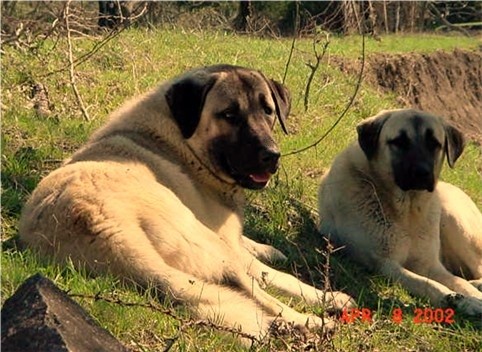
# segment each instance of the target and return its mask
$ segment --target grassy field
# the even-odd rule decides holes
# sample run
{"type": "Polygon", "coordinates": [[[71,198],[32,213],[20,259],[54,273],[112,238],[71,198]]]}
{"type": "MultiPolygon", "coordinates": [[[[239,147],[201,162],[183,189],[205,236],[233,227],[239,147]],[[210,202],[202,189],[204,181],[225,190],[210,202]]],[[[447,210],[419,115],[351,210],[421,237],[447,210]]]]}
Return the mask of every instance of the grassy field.
{"type": "MultiPolygon", "coordinates": [[[[151,31],[132,29],[112,40],[87,61],[76,68],[77,84],[92,121],[86,121],[82,116],[73,95],[67,70],[54,72],[67,66],[66,41],[40,43],[35,50],[2,48],[2,217],[1,298],[3,303],[27,277],[37,272],[43,273],[65,290],[84,297],[75,298],[101,324],[128,346],[137,351],[156,351],[170,348],[180,351],[242,351],[247,349],[229,334],[210,328],[187,323],[189,315],[184,309],[163,301],[161,306],[149,293],[141,293],[109,277],[94,278],[69,266],[60,267],[26,250],[17,249],[14,241],[21,207],[40,179],[56,167],[85,141],[91,133],[104,122],[108,114],[127,98],[143,92],[158,83],[192,67],[217,63],[228,63],[258,68],[274,79],[282,80],[292,41],[260,39],[218,32],[151,31]],[[47,116],[36,115],[31,97],[32,85],[40,83],[47,87],[52,113],[47,116]],[[114,303],[108,300],[140,303],[135,307],[114,303]],[[107,299],[95,300],[89,298],[99,293],[107,299]],[[177,316],[169,317],[165,311],[166,307],[177,316]]],[[[279,264],[280,269],[295,273],[306,281],[322,287],[327,284],[322,253],[325,244],[316,232],[316,190],[319,178],[334,156],[355,138],[355,124],[383,109],[398,107],[394,96],[381,95],[375,88],[363,85],[352,107],[337,127],[321,144],[302,153],[284,156],[281,169],[267,191],[249,193],[245,232],[257,240],[274,245],[289,257],[289,264],[279,264]]],[[[292,350],[308,348],[329,351],[481,351],[482,332],[469,321],[457,316],[451,325],[413,323],[414,308],[430,307],[426,300],[412,297],[406,291],[382,278],[371,276],[345,258],[334,255],[330,257],[330,286],[355,296],[360,307],[369,308],[375,314],[372,322],[340,325],[338,333],[331,339],[305,341],[283,336],[254,346],[252,350],[292,350]],[[392,321],[393,308],[401,308],[405,316],[399,325],[392,321]]],[[[314,60],[310,40],[298,41],[286,77],[286,84],[292,92],[293,108],[288,123],[289,135],[284,137],[279,128],[276,133],[284,155],[310,144],[332,125],[344,109],[353,93],[357,78],[339,72],[328,64],[335,55],[356,59],[360,56],[361,37],[333,38],[328,47],[328,52],[312,86],[309,110],[305,112],[303,106],[304,89],[309,72],[306,63],[314,60]]],[[[366,49],[369,56],[377,53],[428,52],[441,49],[465,48],[474,49],[480,44],[477,40],[458,36],[390,36],[377,41],[367,37],[366,49]]],[[[470,143],[455,169],[444,168],[443,178],[460,186],[482,207],[481,169],[482,149],[470,143]]],[[[88,39],[74,39],[74,57],[89,52],[95,43],[88,39]]],[[[300,310],[310,311],[316,308],[285,300],[300,310]]]]}

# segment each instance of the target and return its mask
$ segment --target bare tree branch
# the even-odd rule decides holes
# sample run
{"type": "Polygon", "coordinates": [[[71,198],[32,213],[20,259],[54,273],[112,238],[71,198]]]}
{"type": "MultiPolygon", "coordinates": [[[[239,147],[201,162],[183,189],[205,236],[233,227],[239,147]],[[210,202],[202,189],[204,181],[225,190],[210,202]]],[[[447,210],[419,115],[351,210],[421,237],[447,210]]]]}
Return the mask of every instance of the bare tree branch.
{"type": "Polygon", "coordinates": [[[81,96],[77,88],[75,81],[74,61],[73,58],[72,50],[71,33],[69,21],[70,14],[69,12],[70,4],[72,0],[69,0],[66,5],[64,11],[64,17],[66,26],[67,34],[68,50],[69,68],[70,82],[75,96],[80,109],[86,121],[91,121],[90,117],[85,107],[81,96]]]}
{"type": "Polygon", "coordinates": [[[470,33],[466,30],[460,26],[457,26],[449,22],[437,8],[433,3],[434,2],[430,1],[429,5],[431,9],[435,14],[440,21],[448,28],[459,31],[465,35],[466,36],[470,37],[470,33]]]}
{"type": "Polygon", "coordinates": [[[296,41],[299,31],[300,14],[299,13],[299,1],[296,1],[296,19],[294,29],[293,39],[292,42],[291,47],[286,65],[285,64],[285,69],[282,82],[284,84],[286,79],[289,67],[294,50],[296,41]]]}
{"type": "Polygon", "coordinates": [[[317,71],[326,52],[329,44],[330,43],[329,39],[329,35],[330,34],[326,33],[326,40],[323,45],[322,52],[321,54],[318,53],[316,45],[321,41],[318,39],[316,33],[313,39],[313,50],[315,57],[316,62],[313,66],[310,62],[305,64],[310,68],[311,71],[306,84],[304,99],[304,108],[306,113],[308,109],[309,99],[311,84],[317,71]]]}
{"type": "MultiPolygon", "coordinates": [[[[120,35],[127,27],[125,26],[117,26],[114,30],[110,31],[100,42],[95,43],[95,44],[90,51],[80,56],[73,61],[74,68],[80,65],[90,59],[94,55],[111,40],[120,35]]],[[[132,23],[140,18],[146,13],[147,9],[147,3],[144,3],[139,13],[135,16],[131,16],[128,20],[132,23]]],[[[45,77],[62,72],[70,68],[70,62],[69,65],[53,71],[47,73],[39,77],[45,77]]]]}
{"type": "MultiPolygon", "coordinates": [[[[94,295],[80,294],[66,292],[71,297],[100,301],[115,304],[126,307],[137,307],[146,308],[163,314],[181,323],[178,330],[178,334],[183,332],[187,328],[195,326],[211,328],[220,331],[231,333],[254,342],[258,342],[258,339],[253,335],[243,332],[238,329],[218,325],[211,321],[207,320],[198,320],[181,318],[171,309],[165,308],[152,302],[143,303],[141,302],[126,302],[115,296],[109,297],[100,295],[100,292],[94,295]]],[[[177,340],[176,336],[173,340],[177,340]]]]}
{"type": "Polygon", "coordinates": [[[316,146],[328,136],[340,122],[344,117],[349,110],[353,103],[358,93],[362,83],[365,63],[365,33],[364,26],[362,26],[362,38],[361,61],[361,65],[359,73],[357,82],[353,93],[347,105],[341,114],[332,126],[317,140],[313,143],[309,145],[298,150],[292,151],[282,155],[284,157],[291,155],[297,154],[305,151],[311,148],[316,146]]]}

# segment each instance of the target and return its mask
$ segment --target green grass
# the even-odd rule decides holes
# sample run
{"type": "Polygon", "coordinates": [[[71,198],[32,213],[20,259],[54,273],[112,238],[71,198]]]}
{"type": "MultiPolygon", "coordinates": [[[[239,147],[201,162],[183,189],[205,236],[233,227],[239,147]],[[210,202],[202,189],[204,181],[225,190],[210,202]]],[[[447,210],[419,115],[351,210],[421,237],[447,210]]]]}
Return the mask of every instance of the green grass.
{"type": "MultiPolygon", "coordinates": [[[[192,67],[223,62],[258,68],[277,81],[282,79],[292,40],[268,40],[219,32],[155,31],[131,29],[110,42],[88,61],[76,68],[78,87],[93,121],[87,122],[83,120],[70,87],[67,72],[48,74],[67,65],[65,42],[44,42],[34,51],[3,48],[2,63],[2,240],[14,238],[22,205],[41,178],[56,167],[88,138],[91,132],[104,123],[108,114],[128,98],[145,91],[156,84],[192,67]],[[54,108],[51,116],[42,117],[35,115],[29,95],[33,82],[46,85],[54,108]]],[[[324,244],[316,233],[316,190],[320,175],[336,154],[355,138],[355,124],[383,109],[398,107],[394,96],[382,95],[370,86],[362,86],[354,105],[334,131],[318,146],[302,153],[282,157],[282,168],[266,192],[249,192],[245,231],[259,241],[273,244],[289,256],[290,264],[279,264],[280,269],[295,272],[306,281],[322,286],[324,281],[323,258],[318,252],[323,250],[324,244]]],[[[480,351],[481,332],[459,316],[454,325],[414,324],[412,320],[414,308],[429,306],[428,301],[410,296],[406,291],[380,277],[373,277],[347,259],[334,255],[331,259],[331,285],[356,297],[360,306],[371,309],[376,315],[373,323],[359,323],[343,325],[333,339],[321,347],[325,350],[434,351],[480,351]],[[403,308],[405,318],[401,324],[391,322],[392,309],[403,308]]],[[[208,351],[245,350],[232,336],[209,328],[185,327],[179,332],[180,323],[157,309],[130,307],[87,298],[76,298],[99,322],[127,345],[138,351],[162,350],[171,340],[178,351],[204,350],[208,351]]],[[[291,134],[285,137],[278,128],[276,134],[284,154],[310,144],[329,128],[344,109],[354,89],[356,77],[348,76],[327,65],[320,68],[312,87],[309,111],[303,112],[303,94],[309,71],[305,63],[313,59],[310,40],[298,41],[288,72],[286,83],[292,92],[293,108],[287,124],[291,134]]],[[[40,271],[68,292],[90,296],[99,294],[127,302],[149,303],[158,301],[149,291],[141,292],[110,277],[92,277],[69,266],[60,267],[26,250],[20,250],[8,240],[3,243],[1,283],[2,302],[11,295],[28,276],[40,271]]],[[[475,49],[479,44],[478,40],[462,37],[461,36],[388,36],[379,41],[367,37],[367,54],[384,53],[427,52],[457,48],[475,49]]],[[[443,178],[460,186],[482,207],[481,168],[482,150],[471,143],[454,169],[444,168],[443,178]]],[[[340,37],[332,36],[328,56],[334,55],[355,58],[360,55],[360,37],[340,37]]],[[[94,45],[92,40],[76,39],[74,43],[76,57],[86,52],[94,45]]],[[[255,348],[262,350],[282,350],[287,348],[283,338],[255,348]]],[[[163,306],[172,309],[179,317],[189,317],[184,309],[163,301],[163,306]]],[[[296,307],[303,310],[313,309],[297,302],[296,307]]]]}

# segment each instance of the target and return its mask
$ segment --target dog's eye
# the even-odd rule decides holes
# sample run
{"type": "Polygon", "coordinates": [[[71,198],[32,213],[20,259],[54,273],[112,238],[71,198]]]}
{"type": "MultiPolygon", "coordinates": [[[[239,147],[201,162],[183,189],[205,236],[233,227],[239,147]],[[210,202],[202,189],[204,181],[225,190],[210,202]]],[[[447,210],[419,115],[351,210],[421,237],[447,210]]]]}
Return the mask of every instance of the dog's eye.
{"type": "Polygon", "coordinates": [[[264,109],[265,114],[270,115],[274,114],[273,113],[273,109],[271,107],[267,106],[265,106],[264,109]]]}
{"type": "Polygon", "coordinates": [[[235,118],[235,114],[232,112],[231,112],[228,111],[223,113],[223,117],[228,120],[234,120],[235,118]]]}
{"type": "Polygon", "coordinates": [[[388,144],[402,150],[406,150],[409,149],[410,145],[410,141],[406,135],[404,134],[401,135],[388,141],[388,144]]]}
{"type": "Polygon", "coordinates": [[[222,119],[230,123],[236,124],[239,119],[238,118],[238,114],[230,109],[228,109],[217,114],[218,118],[222,119]]]}
{"type": "Polygon", "coordinates": [[[426,145],[429,150],[434,151],[441,148],[442,146],[442,144],[434,137],[430,135],[427,135],[426,140],[426,145]]]}

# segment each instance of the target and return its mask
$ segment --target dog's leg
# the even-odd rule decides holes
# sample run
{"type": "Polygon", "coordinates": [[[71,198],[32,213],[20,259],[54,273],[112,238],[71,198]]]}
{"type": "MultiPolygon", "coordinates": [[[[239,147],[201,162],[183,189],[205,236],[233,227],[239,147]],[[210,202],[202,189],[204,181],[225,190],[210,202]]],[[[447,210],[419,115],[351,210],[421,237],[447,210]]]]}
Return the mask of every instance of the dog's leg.
{"type": "Polygon", "coordinates": [[[454,214],[456,206],[451,206],[450,213],[446,204],[444,205],[441,222],[441,237],[444,262],[453,274],[462,276],[467,275],[473,279],[468,282],[479,291],[482,291],[482,235],[480,232],[482,228],[482,216],[473,203],[473,209],[468,209],[466,212],[460,211],[459,214],[454,214]],[[466,268],[462,271],[460,268],[466,268]]]}
{"type": "Polygon", "coordinates": [[[258,281],[268,285],[271,285],[279,289],[290,296],[303,298],[309,305],[325,305],[329,308],[333,308],[339,310],[346,308],[354,307],[356,305],[353,299],[349,296],[340,291],[328,292],[323,291],[315,288],[302,282],[293,276],[289,274],[276,270],[268,266],[253,257],[248,266],[250,275],[258,281]]]}
{"type": "MultiPolygon", "coordinates": [[[[220,300],[223,296],[223,289],[228,291],[230,295],[236,294],[250,300],[258,309],[255,315],[247,305],[246,309],[241,305],[229,304],[229,299],[225,301],[224,306],[219,307],[219,312],[225,315],[232,314],[232,321],[238,322],[236,313],[241,317],[245,315],[252,315],[251,321],[255,322],[261,320],[256,316],[262,314],[269,316],[272,322],[277,319],[298,325],[316,328],[329,324],[318,317],[302,314],[284,304],[261,289],[257,281],[247,274],[247,263],[254,258],[242,245],[234,250],[231,245],[219,239],[218,235],[202,224],[193,216],[189,216],[185,213],[183,219],[178,218],[176,222],[171,224],[176,227],[176,231],[166,231],[168,225],[165,221],[161,224],[145,223],[143,227],[149,236],[131,236],[135,242],[125,248],[140,247],[140,240],[147,242],[142,244],[142,248],[150,246],[158,257],[165,257],[159,255],[157,251],[163,252],[164,247],[155,248],[159,242],[167,241],[160,235],[163,231],[187,234],[195,231],[197,238],[205,239],[196,243],[196,251],[191,253],[199,258],[191,262],[188,255],[184,262],[180,262],[175,266],[184,272],[199,273],[198,276],[203,278],[211,284],[203,283],[204,287],[215,286],[212,293],[207,294],[213,300],[205,304],[206,308],[219,305],[216,289],[220,291],[220,300]],[[204,268],[198,265],[204,261],[204,268]],[[215,281],[220,285],[214,285],[215,281]]],[[[179,255],[170,256],[172,263],[177,262],[184,252],[190,253],[190,246],[183,248],[184,241],[177,244],[179,255]]],[[[156,268],[158,259],[152,259],[152,265],[156,268]]],[[[249,324],[246,322],[239,322],[243,326],[249,324]]],[[[172,285],[169,278],[166,283],[172,285]]],[[[182,287],[185,280],[178,285],[182,287]]],[[[191,281],[200,281],[192,278],[191,281]]],[[[177,280],[174,276],[171,280],[177,280]]],[[[205,291],[202,296],[206,296],[205,291]]],[[[224,292],[224,296],[229,294],[224,292]]]]}
{"type": "Polygon", "coordinates": [[[242,236],[242,241],[243,245],[251,254],[257,258],[268,262],[281,261],[286,261],[287,257],[283,253],[277,249],[269,245],[263,244],[258,243],[251,239],[245,236],[242,236]]]}
{"type": "Polygon", "coordinates": [[[474,280],[470,280],[469,283],[473,285],[475,287],[480,291],[482,292],[482,279],[478,279],[474,280]]]}
{"type": "Polygon", "coordinates": [[[134,248],[129,248],[129,255],[138,257],[128,263],[129,265],[113,274],[124,275],[128,274],[128,279],[133,279],[134,282],[140,283],[148,287],[157,287],[163,293],[185,304],[194,312],[197,317],[211,321],[216,324],[240,329],[244,332],[258,338],[262,338],[268,334],[272,323],[278,319],[277,312],[271,312],[266,310],[253,299],[238,291],[229,287],[205,281],[176,269],[166,264],[154,249],[144,246],[141,252],[136,254],[134,248]]]}
{"type": "Polygon", "coordinates": [[[424,277],[404,268],[399,264],[390,260],[384,260],[380,267],[380,272],[389,278],[400,283],[413,294],[420,296],[427,296],[434,305],[439,306],[452,306],[468,315],[477,316],[482,316],[482,299],[463,295],[452,290],[443,284],[437,281],[433,278],[424,277]]]}
{"type": "Polygon", "coordinates": [[[463,276],[467,276],[473,279],[470,283],[482,292],[482,214],[476,205],[466,193],[456,186],[444,182],[440,182],[437,186],[437,191],[441,204],[440,239],[441,237],[443,264],[452,272],[457,275],[463,276]]]}
{"type": "Polygon", "coordinates": [[[316,316],[311,316],[300,313],[284,304],[261,289],[256,281],[247,275],[241,260],[236,266],[236,258],[233,263],[228,263],[225,269],[225,277],[229,280],[229,285],[204,280],[175,268],[168,264],[156,250],[153,244],[139,227],[132,225],[127,225],[122,229],[123,235],[109,236],[105,237],[101,234],[93,246],[88,245],[89,238],[79,238],[83,243],[76,246],[77,250],[70,252],[74,263],[90,263],[90,267],[97,272],[104,272],[108,271],[121,278],[135,282],[148,287],[156,287],[161,292],[188,305],[199,318],[209,320],[224,326],[239,328],[244,332],[258,338],[263,338],[270,330],[273,323],[277,321],[283,321],[305,328],[324,328],[328,330],[334,326],[333,322],[328,319],[324,320],[316,316]]]}
{"type": "Polygon", "coordinates": [[[480,299],[482,302],[482,293],[466,280],[460,277],[454,275],[447,270],[442,264],[443,263],[438,262],[431,269],[428,273],[428,275],[430,278],[439,282],[456,292],[467,296],[471,296],[480,299]]]}
{"type": "Polygon", "coordinates": [[[258,281],[254,278],[247,274],[243,275],[238,274],[236,278],[237,282],[237,286],[241,288],[250,296],[262,307],[267,311],[271,312],[276,315],[281,319],[285,321],[294,323],[295,326],[305,327],[311,329],[322,328],[325,332],[334,328],[335,324],[333,320],[326,318],[321,318],[317,316],[301,314],[292,308],[284,304],[266,292],[259,286],[258,281]]]}

